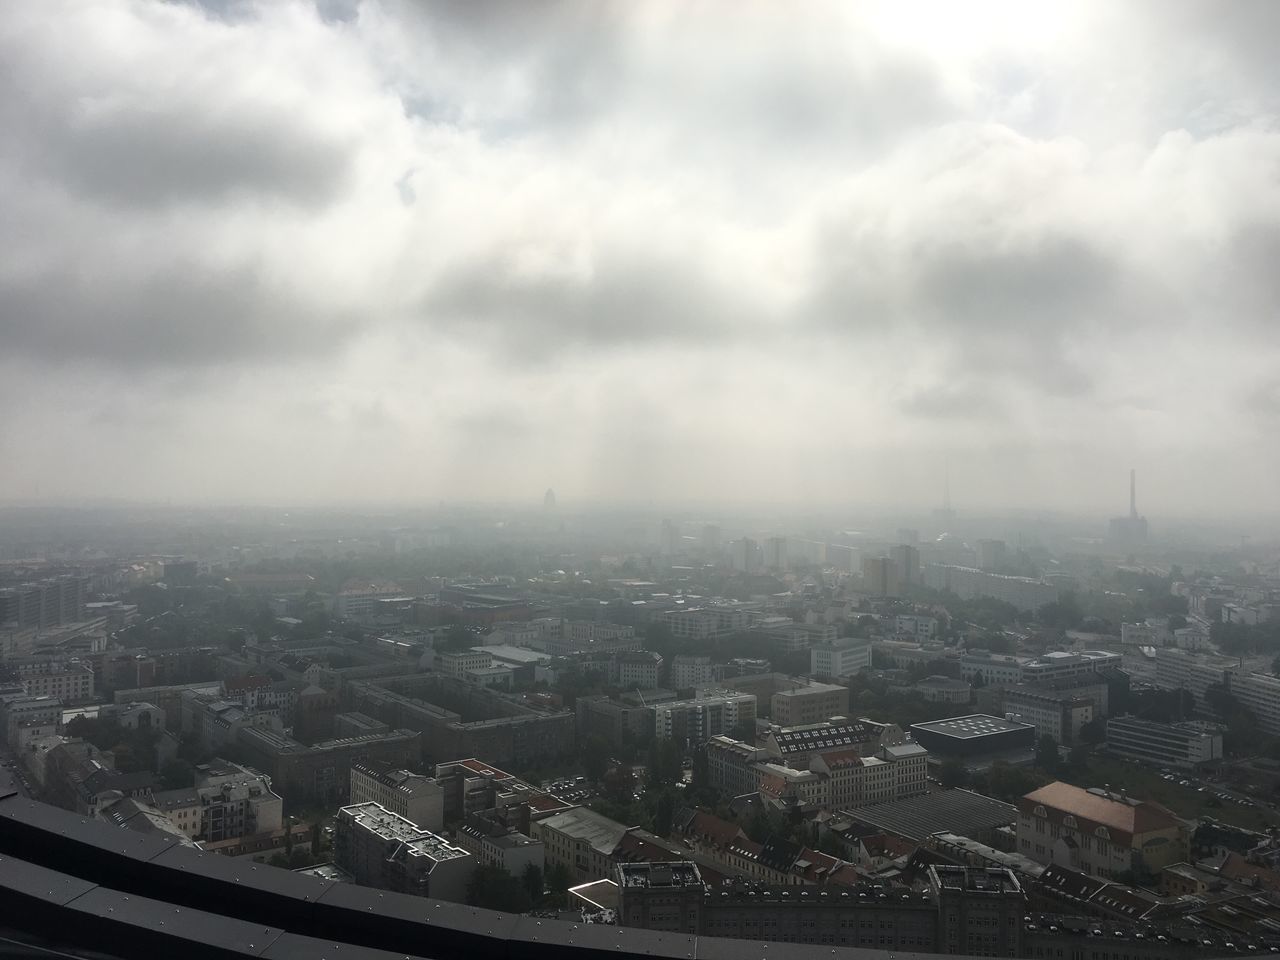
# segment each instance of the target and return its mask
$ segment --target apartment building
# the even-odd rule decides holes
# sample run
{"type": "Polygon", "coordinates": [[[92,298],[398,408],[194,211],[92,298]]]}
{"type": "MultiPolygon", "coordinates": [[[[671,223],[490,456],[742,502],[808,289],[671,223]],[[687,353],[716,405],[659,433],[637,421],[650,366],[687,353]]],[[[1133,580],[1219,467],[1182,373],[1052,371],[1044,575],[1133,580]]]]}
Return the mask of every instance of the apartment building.
{"type": "Polygon", "coordinates": [[[425,776],[391,764],[365,760],[354,760],[350,767],[350,799],[352,804],[373,802],[427,830],[439,832],[444,826],[444,790],[435,778],[425,776]]]}
{"type": "Polygon", "coordinates": [[[610,659],[609,672],[610,683],[615,686],[630,690],[639,689],[654,689],[658,687],[662,660],[661,656],[653,652],[640,650],[618,652],[610,659]]]}
{"type": "Polygon", "coordinates": [[[195,787],[155,792],[153,804],[190,839],[215,844],[224,841],[277,831],[283,827],[283,800],[272,789],[270,778],[251,768],[222,759],[196,767],[195,787]]]}
{"type": "Polygon", "coordinates": [[[334,860],[337,865],[352,876],[356,883],[392,891],[454,902],[465,902],[467,885],[476,864],[476,858],[465,849],[371,802],[343,807],[338,811],[334,826],[334,860]]]}
{"type": "Polygon", "coordinates": [[[806,768],[812,755],[825,750],[851,748],[865,756],[875,754],[881,746],[905,742],[903,730],[895,724],[882,723],[865,718],[841,720],[789,727],[772,725],[764,738],[763,749],[766,757],[796,768],[806,768]]]}
{"type": "Polygon", "coordinates": [[[694,698],[661,703],[653,706],[654,734],[658,740],[673,740],[679,743],[699,744],[715,736],[732,732],[743,725],[754,723],[756,716],[756,699],[753,695],[729,690],[721,691],[699,691],[694,698]]]}
{"type": "Polygon", "coordinates": [[[1058,599],[1058,588],[1052,584],[1030,578],[986,572],[976,568],[947,564],[928,564],[924,571],[924,584],[931,589],[949,591],[964,599],[987,597],[1007,602],[1021,611],[1031,612],[1058,599]]]}
{"type": "Polygon", "coordinates": [[[455,830],[454,843],[471,853],[479,864],[500,867],[519,879],[530,865],[542,870],[545,862],[544,844],[518,831],[510,829],[498,821],[475,815],[455,830]]]}
{"type": "Polygon", "coordinates": [[[717,683],[721,680],[722,672],[721,666],[712,662],[709,657],[701,656],[677,655],[671,659],[669,685],[677,690],[708,686],[717,683]]]}
{"type": "Polygon", "coordinates": [[[95,687],[95,676],[92,668],[89,664],[76,660],[35,656],[10,660],[5,665],[12,674],[17,676],[29,696],[55,697],[70,705],[94,701],[95,687]]]}
{"type": "Polygon", "coordinates": [[[733,797],[755,792],[758,788],[758,776],[755,765],[765,757],[764,751],[750,744],[738,741],[727,736],[719,735],[709,739],[704,747],[707,762],[708,780],[713,787],[733,797]]]}
{"type": "Polygon", "coordinates": [[[928,791],[927,771],[928,751],[917,743],[883,745],[875,755],[863,756],[856,750],[848,748],[817,753],[811,758],[809,770],[825,778],[827,783],[826,809],[837,810],[854,808],[870,804],[893,801],[928,791]]]}

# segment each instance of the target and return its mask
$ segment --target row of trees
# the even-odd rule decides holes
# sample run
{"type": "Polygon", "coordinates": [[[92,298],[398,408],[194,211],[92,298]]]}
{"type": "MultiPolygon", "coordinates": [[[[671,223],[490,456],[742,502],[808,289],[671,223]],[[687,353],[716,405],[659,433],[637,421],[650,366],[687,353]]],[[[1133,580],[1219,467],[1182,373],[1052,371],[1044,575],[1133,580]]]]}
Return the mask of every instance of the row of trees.
{"type": "Polygon", "coordinates": [[[524,913],[534,909],[563,907],[567,900],[566,892],[573,880],[564,864],[556,863],[548,867],[545,872],[534,864],[528,864],[519,877],[496,865],[482,865],[477,867],[469,880],[466,894],[467,904],[486,908],[518,913],[524,913]]]}

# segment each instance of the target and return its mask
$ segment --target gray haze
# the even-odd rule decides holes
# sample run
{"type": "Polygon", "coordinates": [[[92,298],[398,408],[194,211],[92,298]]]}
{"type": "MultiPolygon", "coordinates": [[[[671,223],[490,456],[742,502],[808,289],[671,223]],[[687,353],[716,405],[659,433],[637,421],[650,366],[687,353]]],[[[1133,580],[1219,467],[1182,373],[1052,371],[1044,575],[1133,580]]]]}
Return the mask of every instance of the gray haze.
{"type": "Polygon", "coordinates": [[[1280,57],[1280,2],[1231,2],[785,4],[366,2],[43,0],[9,5],[0,36],[0,500],[89,496],[273,501],[494,499],[629,500],[938,503],[947,462],[955,504],[1123,512],[1130,466],[1139,469],[1141,509],[1150,515],[1280,511],[1280,57]]]}

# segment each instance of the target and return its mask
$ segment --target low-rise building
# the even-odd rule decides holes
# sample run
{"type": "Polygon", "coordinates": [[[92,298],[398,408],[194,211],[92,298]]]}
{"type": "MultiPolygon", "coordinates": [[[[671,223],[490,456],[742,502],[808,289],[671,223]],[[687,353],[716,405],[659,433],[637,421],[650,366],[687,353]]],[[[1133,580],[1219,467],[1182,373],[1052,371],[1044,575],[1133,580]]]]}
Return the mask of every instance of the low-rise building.
{"type": "Polygon", "coordinates": [[[1089,650],[1077,652],[1053,651],[1022,664],[1022,680],[1027,683],[1046,685],[1054,682],[1071,681],[1086,681],[1103,670],[1121,667],[1123,658],[1121,654],[1097,650],[1089,650]]]}
{"type": "Polygon", "coordinates": [[[270,778],[255,770],[223,759],[196,767],[196,778],[194,787],[154,792],[153,805],[187,836],[194,840],[216,844],[225,841],[278,831],[283,826],[283,800],[272,790],[270,778]]]}
{"type": "Polygon", "coordinates": [[[543,843],[545,860],[548,865],[560,864],[569,870],[575,884],[609,877],[613,853],[628,830],[626,826],[587,808],[579,807],[531,823],[530,837],[543,843]]]}
{"type": "Polygon", "coordinates": [[[1232,669],[1228,674],[1228,689],[1238,702],[1251,713],[1260,730],[1270,736],[1280,736],[1280,678],[1268,674],[1232,669]]]}
{"type": "Polygon", "coordinates": [[[912,638],[919,643],[926,643],[934,640],[938,632],[938,621],[935,617],[916,615],[897,615],[894,622],[895,636],[912,638]]]}
{"type": "Polygon", "coordinates": [[[1131,716],[1110,718],[1107,723],[1107,748],[1109,752],[1159,766],[1192,767],[1221,759],[1223,755],[1222,733],[1220,728],[1201,723],[1160,723],[1131,716]]]}
{"type": "Polygon", "coordinates": [[[1044,864],[1059,864],[1106,880],[1129,874],[1157,874],[1166,866],[1187,860],[1190,835],[1186,824],[1165,807],[1150,801],[1140,801],[1102,788],[1086,789],[1058,781],[1024,796],[1018,803],[1019,814],[1017,836],[1019,852],[1044,864]]]}
{"type": "Polygon", "coordinates": [[[488,669],[493,665],[492,655],[481,647],[456,650],[436,650],[435,655],[435,670],[443,675],[456,679],[467,679],[467,674],[473,671],[488,669]]]}
{"type": "Polygon", "coordinates": [[[967,704],[971,701],[973,692],[970,684],[963,680],[940,675],[933,675],[924,678],[913,684],[911,688],[920,694],[923,699],[929,702],[938,702],[958,704],[967,704]]]}
{"type": "Polygon", "coordinates": [[[455,830],[454,842],[474,856],[479,864],[500,867],[519,879],[531,865],[542,871],[544,864],[544,844],[516,830],[511,829],[497,821],[480,816],[474,816],[455,830]]]}
{"type": "Polygon", "coordinates": [[[841,678],[855,675],[869,668],[871,663],[871,645],[868,639],[844,638],[813,645],[810,649],[810,662],[812,675],[820,677],[841,678]]]}
{"type": "Polygon", "coordinates": [[[771,720],[783,726],[793,726],[824,722],[833,717],[847,715],[849,707],[849,690],[845,686],[811,681],[807,683],[798,683],[789,689],[781,690],[771,696],[771,720]]]}
{"type": "Polygon", "coordinates": [[[1007,759],[1021,752],[1035,750],[1036,727],[1023,722],[980,714],[970,715],[926,722],[912,725],[910,731],[916,741],[924,746],[939,760],[956,759],[973,766],[979,767],[996,759],[1007,759]]]}
{"type": "Polygon", "coordinates": [[[466,850],[371,802],[341,807],[334,823],[334,860],[361,885],[437,899],[465,903],[467,886],[476,863],[475,857],[466,850]]]}

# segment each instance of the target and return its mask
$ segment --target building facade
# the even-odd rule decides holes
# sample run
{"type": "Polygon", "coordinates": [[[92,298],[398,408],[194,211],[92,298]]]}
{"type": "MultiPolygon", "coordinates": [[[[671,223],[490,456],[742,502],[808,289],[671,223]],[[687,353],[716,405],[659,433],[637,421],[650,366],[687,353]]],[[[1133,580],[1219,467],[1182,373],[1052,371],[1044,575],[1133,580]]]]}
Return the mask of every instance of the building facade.
{"type": "Polygon", "coordinates": [[[441,900],[465,902],[468,881],[475,867],[475,857],[463,849],[372,802],[340,808],[334,824],[334,862],[362,885],[441,900]]]}
{"type": "Polygon", "coordinates": [[[871,645],[868,639],[843,638],[812,646],[810,652],[811,673],[815,676],[834,678],[842,678],[855,675],[869,668],[871,664],[871,645]]]}
{"type": "Polygon", "coordinates": [[[435,779],[387,764],[374,761],[354,760],[350,766],[350,800],[352,804],[375,802],[390,811],[427,830],[440,831],[444,825],[444,791],[435,779]]]}
{"type": "Polygon", "coordinates": [[[1018,852],[1043,864],[1057,864],[1106,880],[1129,874],[1146,875],[1157,874],[1166,866],[1187,860],[1189,849],[1189,827],[1166,808],[1149,801],[1140,801],[1101,788],[1085,789],[1057,781],[1024,796],[1017,805],[1019,813],[1017,832],[1018,852]]]}
{"type": "Polygon", "coordinates": [[[1157,766],[1169,765],[1183,767],[1192,767],[1221,759],[1223,755],[1222,734],[1219,729],[1196,723],[1160,723],[1129,716],[1110,718],[1107,723],[1107,748],[1109,752],[1157,766]]]}

